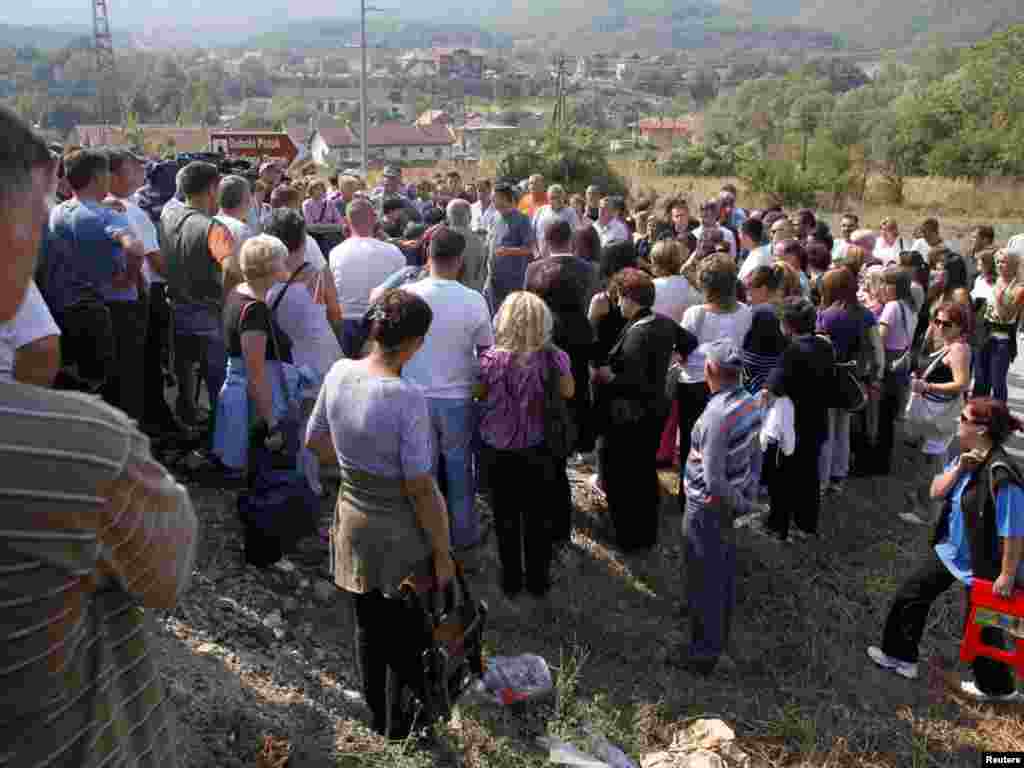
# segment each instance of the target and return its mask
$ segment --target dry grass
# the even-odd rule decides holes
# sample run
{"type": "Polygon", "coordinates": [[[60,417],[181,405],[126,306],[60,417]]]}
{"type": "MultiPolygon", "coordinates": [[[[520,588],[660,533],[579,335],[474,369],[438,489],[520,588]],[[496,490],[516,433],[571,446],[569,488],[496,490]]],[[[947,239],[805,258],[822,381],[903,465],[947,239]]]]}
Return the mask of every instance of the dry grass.
{"type": "MultiPolygon", "coordinates": [[[[876,227],[883,217],[892,216],[902,223],[908,234],[914,224],[929,216],[936,216],[959,236],[973,224],[990,222],[997,227],[997,238],[1005,239],[1024,230],[1024,185],[1013,179],[990,179],[975,183],[966,180],[931,177],[906,179],[904,186],[904,201],[900,206],[888,202],[888,191],[882,178],[871,177],[865,201],[851,201],[846,208],[857,213],[865,224],[876,227]]],[[[764,205],[767,201],[745,191],[743,180],[734,177],[664,176],[658,175],[654,164],[637,160],[616,160],[611,164],[628,182],[632,196],[636,198],[680,194],[686,195],[693,202],[716,196],[724,183],[731,182],[738,187],[743,204],[749,207],[764,205]]],[[[833,224],[838,224],[839,212],[832,212],[833,224]]]]}
{"type": "MultiPolygon", "coordinates": [[[[693,677],[674,662],[688,639],[684,602],[686,591],[676,498],[666,497],[659,550],[648,558],[623,557],[609,541],[605,509],[575,476],[574,491],[578,509],[571,555],[559,569],[547,613],[508,613],[495,585],[497,564],[492,555],[477,592],[493,606],[490,642],[494,653],[541,653],[556,673],[556,700],[508,710],[474,701],[464,703],[432,749],[361,744],[362,760],[351,756],[342,764],[414,768],[428,753],[435,765],[525,768],[547,764],[535,738],[547,734],[584,746],[582,734],[588,723],[637,761],[646,753],[667,747],[674,733],[697,717],[720,717],[736,729],[739,746],[761,765],[823,768],[974,768],[983,749],[1024,749],[1024,707],[978,705],[959,694],[956,658],[962,618],[961,595],[951,593],[935,605],[923,643],[924,680],[911,682],[874,668],[863,653],[867,645],[878,640],[889,597],[927,547],[925,535],[900,523],[889,500],[902,497],[907,481],[896,478],[851,481],[846,496],[823,509],[821,543],[783,548],[740,531],[738,565],[738,604],[731,645],[738,673],[709,679],[693,677]]],[[[919,475],[916,455],[898,457],[900,478],[919,475]]]]}

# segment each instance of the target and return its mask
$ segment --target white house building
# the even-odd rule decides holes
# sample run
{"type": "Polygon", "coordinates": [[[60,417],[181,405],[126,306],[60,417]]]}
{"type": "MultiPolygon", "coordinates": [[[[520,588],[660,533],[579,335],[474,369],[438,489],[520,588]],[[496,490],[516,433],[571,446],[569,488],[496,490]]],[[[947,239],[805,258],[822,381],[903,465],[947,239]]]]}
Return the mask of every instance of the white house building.
{"type": "MultiPolygon", "coordinates": [[[[395,122],[388,122],[368,126],[367,139],[368,163],[438,162],[452,159],[456,137],[447,125],[411,125],[395,122]]],[[[310,145],[311,156],[316,162],[329,165],[357,164],[362,162],[359,136],[354,126],[321,125],[313,135],[310,145]]]]}

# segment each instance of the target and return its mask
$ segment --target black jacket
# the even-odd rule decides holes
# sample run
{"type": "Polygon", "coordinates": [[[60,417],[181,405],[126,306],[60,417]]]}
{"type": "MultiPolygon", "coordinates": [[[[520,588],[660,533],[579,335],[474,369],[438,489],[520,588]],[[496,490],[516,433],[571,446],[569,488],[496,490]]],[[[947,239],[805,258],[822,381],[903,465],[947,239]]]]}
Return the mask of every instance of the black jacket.
{"type": "Polygon", "coordinates": [[[788,396],[794,403],[796,440],[807,439],[821,444],[827,437],[827,420],[828,398],[832,395],[834,354],[831,344],[827,340],[815,335],[796,337],[784,351],[779,364],[768,376],[766,386],[775,396],[788,396]]]}
{"type": "Polygon", "coordinates": [[[610,399],[621,398],[640,401],[646,408],[659,409],[666,404],[665,382],[673,351],[678,351],[685,359],[698,345],[697,337],[669,318],[644,309],[627,324],[609,354],[609,365],[616,377],[602,389],[602,397],[610,399]]]}

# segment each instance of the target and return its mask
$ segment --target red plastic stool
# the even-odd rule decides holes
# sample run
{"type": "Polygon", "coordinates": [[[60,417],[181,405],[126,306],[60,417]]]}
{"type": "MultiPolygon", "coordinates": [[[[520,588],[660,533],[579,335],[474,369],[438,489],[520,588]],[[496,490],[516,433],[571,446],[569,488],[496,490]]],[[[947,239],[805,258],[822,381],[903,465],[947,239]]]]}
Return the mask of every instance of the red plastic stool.
{"type": "Polygon", "coordinates": [[[1007,664],[1014,668],[1018,676],[1024,677],[1024,590],[1015,589],[1011,598],[1003,598],[992,592],[993,582],[975,578],[970,593],[970,609],[960,651],[960,660],[969,663],[982,656],[1007,664]],[[1013,650],[1002,650],[983,643],[981,639],[982,628],[992,626],[1003,630],[1013,638],[1013,650]]]}

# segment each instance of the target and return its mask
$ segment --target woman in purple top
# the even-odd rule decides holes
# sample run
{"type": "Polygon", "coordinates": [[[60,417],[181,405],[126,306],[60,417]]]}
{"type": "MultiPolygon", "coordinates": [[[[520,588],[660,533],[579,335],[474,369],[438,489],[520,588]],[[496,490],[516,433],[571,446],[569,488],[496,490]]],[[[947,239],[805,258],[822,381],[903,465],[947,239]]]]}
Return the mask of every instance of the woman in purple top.
{"type": "Polygon", "coordinates": [[[506,296],[495,319],[495,345],[484,352],[480,359],[481,380],[475,396],[483,403],[480,433],[483,443],[483,459],[487,463],[492,507],[495,516],[504,593],[509,599],[516,597],[524,586],[523,559],[525,555],[525,588],[534,597],[544,597],[549,587],[549,571],[552,554],[552,527],[558,511],[556,462],[545,446],[544,380],[553,373],[559,377],[559,392],[565,399],[573,398],[575,387],[567,354],[552,345],[553,318],[544,301],[532,293],[517,291],[506,296]],[[534,502],[527,506],[522,503],[524,487],[529,489],[534,502]]]}
{"type": "Polygon", "coordinates": [[[339,225],[343,222],[340,210],[327,196],[327,188],[325,183],[319,180],[313,182],[309,188],[309,198],[302,203],[302,213],[307,225],[339,225]]]}
{"type": "MultiPolygon", "coordinates": [[[[821,308],[818,314],[817,331],[831,340],[837,363],[855,362],[870,350],[861,348],[871,343],[866,336],[869,328],[877,324],[874,316],[859,303],[857,296],[857,279],[853,272],[845,267],[838,267],[825,272],[820,282],[821,308]]],[[[823,494],[839,494],[843,491],[850,464],[850,436],[851,412],[831,407],[828,412],[828,434],[819,454],[819,480],[823,494]]]]}

